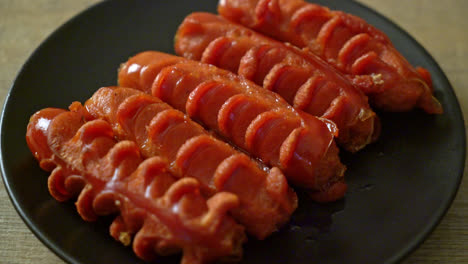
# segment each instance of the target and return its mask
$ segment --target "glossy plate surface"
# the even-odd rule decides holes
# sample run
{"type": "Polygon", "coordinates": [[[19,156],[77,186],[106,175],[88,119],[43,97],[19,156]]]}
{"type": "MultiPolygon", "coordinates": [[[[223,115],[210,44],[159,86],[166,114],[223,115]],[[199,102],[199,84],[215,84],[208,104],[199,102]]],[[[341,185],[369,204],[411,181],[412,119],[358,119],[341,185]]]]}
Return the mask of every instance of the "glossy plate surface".
{"type": "MultiPolygon", "coordinates": [[[[403,258],[422,242],[438,223],[453,200],[463,174],[466,147],[463,121],[457,100],[447,78],[429,54],[405,32],[377,13],[357,3],[347,0],[321,0],[317,3],[358,15],[387,33],[397,48],[412,64],[424,66],[432,73],[436,94],[446,111],[443,115],[433,116],[417,111],[399,114],[382,114],[383,132],[379,141],[355,155],[342,153],[343,162],[348,165],[347,180],[351,188],[345,199],[332,204],[322,205],[313,204],[305,195],[300,194],[300,206],[287,226],[263,242],[251,240],[245,246],[245,255],[241,263],[394,263],[403,258]]],[[[131,250],[114,241],[108,234],[109,217],[94,223],[85,223],[78,215],[72,202],[59,203],[50,196],[47,189],[47,173],[41,170],[26,145],[25,134],[29,117],[35,112],[46,107],[66,107],[73,101],[85,101],[100,86],[116,85],[116,72],[119,65],[138,52],[151,49],[173,53],[173,36],[178,25],[186,15],[193,11],[215,11],[217,0],[173,0],[169,1],[127,0],[116,0],[101,3],[85,11],[61,27],[40,46],[22,68],[8,96],[2,117],[1,136],[2,172],[6,186],[14,205],[23,219],[40,240],[69,263],[140,263],[131,250]]],[[[178,263],[179,257],[162,258],[159,263],[178,263]]]]}

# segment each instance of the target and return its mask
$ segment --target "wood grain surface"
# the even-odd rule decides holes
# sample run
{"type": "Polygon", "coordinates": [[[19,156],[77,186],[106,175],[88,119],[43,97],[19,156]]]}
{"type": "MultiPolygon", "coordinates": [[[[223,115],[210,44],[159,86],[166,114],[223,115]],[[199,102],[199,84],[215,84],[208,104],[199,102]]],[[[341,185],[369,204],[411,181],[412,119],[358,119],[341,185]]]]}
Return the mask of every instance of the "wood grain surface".
{"type": "MultiPolygon", "coordinates": [[[[425,47],[440,65],[454,88],[463,110],[464,116],[468,116],[468,32],[468,1],[460,0],[446,0],[442,1],[426,0],[359,0],[363,4],[367,5],[392,20],[408,32],[425,47]]],[[[0,0],[0,100],[2,104],[14,79],[20,68],[37,46],[60,25],[99,0],[0,0]]],[[[435,230],[424,243],[402,263],[407,264],[450,263],[468,263],[468,174],[465,169],[465,175],[456,198],[449,211],[435,230]]],[[[19,264],[29,263],[42,264],[56,264],[64,262],[39,241],[29,230],[17,214],[1,181],[0,186],[0,263],[19,264]]]]}

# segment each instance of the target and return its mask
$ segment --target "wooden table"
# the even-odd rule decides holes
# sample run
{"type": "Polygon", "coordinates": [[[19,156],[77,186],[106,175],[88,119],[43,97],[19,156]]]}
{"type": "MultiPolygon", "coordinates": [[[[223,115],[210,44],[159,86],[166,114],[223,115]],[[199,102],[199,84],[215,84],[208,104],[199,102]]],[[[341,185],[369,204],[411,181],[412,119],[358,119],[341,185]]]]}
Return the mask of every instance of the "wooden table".
{"type": "MultiPolygon", "coordinates": [[[[429,51],[445,72],[455,90],[463,110],[464,116],[468,116],[468,91],[467,87],[468,79],[468,17],[465,13],[468,9],[468,1],[458,0],[446,0],[442,1],[426,0],[397,1],[387,0],[359,0],[363,3],[371,7],[394,21],[407,31],[429,51]]],[[[3,101],[19,69],[33,51],[53,30],[73,16],[98,1],[93,0],[0,0],[0,101],[3,101]]],[[[454,203],[440,224],[423,245],[407,258],[403,263],[468,263],[468,174],[465,170],[465,176],[454,203]]],[[[63,263],[63,261],[43,245],[29,230],[17,214],[10,201],[2,182],[0,186],[0,263],[29,263],[42,264],[63,263]]]]}

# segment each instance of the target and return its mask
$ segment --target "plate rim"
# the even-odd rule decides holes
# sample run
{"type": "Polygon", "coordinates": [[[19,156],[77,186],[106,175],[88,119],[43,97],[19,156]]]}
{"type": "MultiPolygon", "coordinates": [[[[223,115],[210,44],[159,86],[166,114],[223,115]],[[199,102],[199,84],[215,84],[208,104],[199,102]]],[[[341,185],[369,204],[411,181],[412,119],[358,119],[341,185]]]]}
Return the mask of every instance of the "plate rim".
{"type": "Polygon", "coordinates": [[[24,73],[25,69],[29,66],[40,51],[59,34],[86,14],[97,8],[106,4],[113,0],[103,0],[90,5],[72,16],[49,33],[40,43],[37,47],[33,49],[26,60],[21,66],[10,86],[10,87],[3,103],[3,106],[0,117],[0,170],[3,182],[10,201],[12,203],[15,210],[27,227],[41,243],[47,247],[52,253],[67,263],[74,264],[83,264],[75,260],[74,257],[64,251],[54,243],[48,239],[46,234],[27,216],[22,205],[18,201],[11,187],[7,175],[6,177],[4,154],[4,133],[2,133],[5,126],[5,117],[8,113],[9,105],[12,104],[10,98],[16,86],[18,80],[24,73]]]}
{"type": "MultiPolygon", "coordinates": [[[[461,126],[461,131],[464,136],[461,143],[462,151],[460,166],[457,171],[461,172],[457,176],[456,187],[447,201],[449,201],[438,212],[438,216],[423,228],[417,237],[414,237],[409,244],[398,251],[398,252],[385,263],[397,263],[404,260],[417,250],[425,242],[438,226],[452,206],[454,201],[456,198],[460,188],[466,168],[465,163],[466,163],[467,145],[465,119],[458,98],[449,79],[439,64],[423,45],[397,23],[391,19],[368,6],[355,0],[350,0],[362,8],[366,9],[375,15],[380,17],[390,26],[400,32],[423,52],[426,57],[431,61],[432,65],[439,74],[438,74],[449,87],[451,89],[447,89],[456,100],[455,101],[456,105],[454,107],[460,115],[461,126]]],[[[305,0],[310,2],[314,0],[305,0]]]]}

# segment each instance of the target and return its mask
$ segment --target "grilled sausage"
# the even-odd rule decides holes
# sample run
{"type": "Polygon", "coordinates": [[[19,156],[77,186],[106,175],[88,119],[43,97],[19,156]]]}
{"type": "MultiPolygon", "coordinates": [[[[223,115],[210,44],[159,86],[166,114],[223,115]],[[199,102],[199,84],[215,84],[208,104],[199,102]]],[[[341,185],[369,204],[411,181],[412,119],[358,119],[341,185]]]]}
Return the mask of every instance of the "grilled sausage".
{"type": "Polygon", "coordinates": [[[130,141],[116,142],[111,126],[103,120],[96,120],[85,123],[83,112],[68,111],[55,109],[45,109],[33,115],[27,128],[27,141],[30,149],[41,164],[47,163],[46,169],[51,172],[48,182],[51,195],[58,200],[62,201],[78,196],[76,204],[78,212],[84,220],[93,221],[100,215],[119,214],[111,226],[111,234],[125,245],[129,245],[133,236],[133,249],[140,258],[149,261],[154,259],[160,254],[165,255],[180,251],[184,252],[181,263],[206,263],[225,258],[240,258],[242,253],[242,244],[245,240],[244,228],[233,220],[228,213],[232,208],[238,207],[239,201],[235,195],[225,192],[219,193],[207,200],[200,194],[198,181],[191,178],[177,179],[168,172],[168,167],[165,161],[158,157],[143,160],[135,143],[130,141]]]}
{"type": "Polygon", "coordinates": [[[378,138],[379,130],[379,122],[375,113],[371,110],[366,97],[361,91],[353,86],[341,73],[318,57],[261,35],[249,29],[212,14],[208,13],[193,13],[185,18],[177,31],[175,39],[175,50],[180,55],[235,72],[265,88],[277,93],[291,105],[310,114],[323,117],[331,120],[337,124],[340,132],[336,142],[348,151],[355,152],[378,138]]]}
{"type": "Polygon", "coordinates": [[[443,112],[442,106],[433,95],[433,89],[429,72],[421,67],[415,68],[398,52],[385,34],[358,17],[339,11],[332,11],[325,7],[299,0],[221,0],[218,6],[218,12],[227,19],[239,23],[270,36],[290,43],[318,55],[345,73],[349,75],[354,84],[360,87],[370,98],[371,103],[378,108],[388,111],[407,111],[418,107],[429,113],[439,114],[443,112]]]}
{"type": "Polygon", "coordinates": [[[240,206],[232,210],[232,214],[237,221],[246,226],[246,231],[259,239],[263,239],[287,222],[297,206],[297,197],[293,190],[289,187],[285,177],[278,168],[269,169],[207,133],[201,126],[157,98],[134,89],[117,87],[102,87],[84,104],[90,119],[104,119],[110,123],[119,139],[135,141],[140,148],[144,157],[161,156],[168,160],[171,164],[170,171],[179,178],[186,177],[196,178],[200,182],[201,191],[208,197],[222,191],[227,191],[238,195],[240,206]]]}
{"type": "Polygon", "coordinates": [[[295,184],[313,190],[312,197],[318,201],[331,201],[341,198],[347,189],[343,177],[345,168],[339,160],[338,151],[334,139],[336,128],[334,123],[326,119],[320,119],[300,111],[296,111],[275,93],[261,88],[247,80],[229,72],[209,65],[177,57],[178,61],[163,53],[150,51],[141,53],[131,58],[119,71],[119,84],[123,86],[139,83],[133,87],[147,92],[150,87],[134,76],[142,76],[148,74],[141,69],[162,69],[158,72],[152,72],[154,78],[145,77],[145,79],[154,79],[151,89],[152,94],[215,130],[235,144],[249,152],[271,166],[276,166],[283,170],[290,181],[295,184]],[[168,61],[174,62],[168,67],[168,61]]]}

